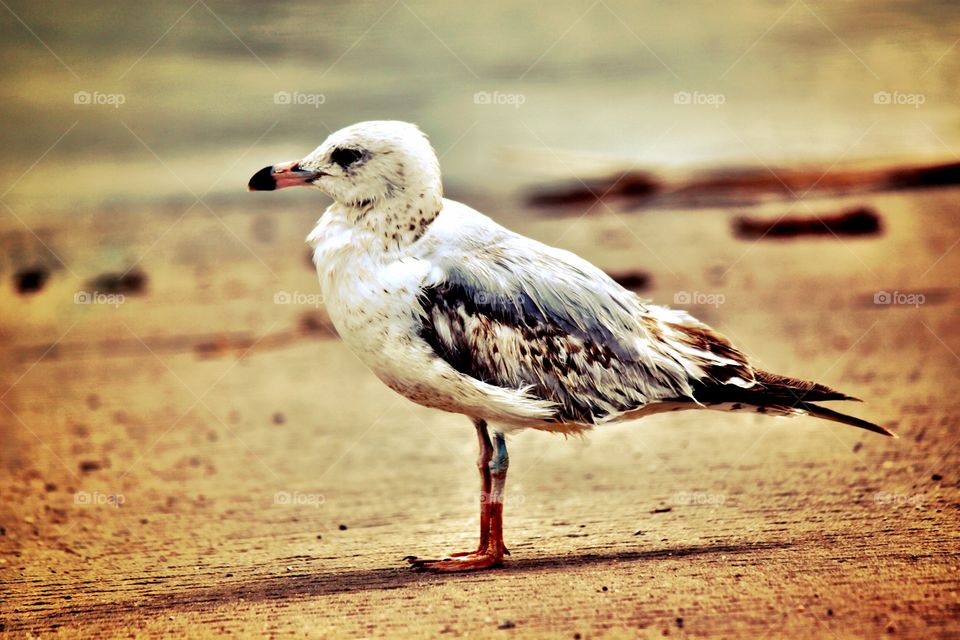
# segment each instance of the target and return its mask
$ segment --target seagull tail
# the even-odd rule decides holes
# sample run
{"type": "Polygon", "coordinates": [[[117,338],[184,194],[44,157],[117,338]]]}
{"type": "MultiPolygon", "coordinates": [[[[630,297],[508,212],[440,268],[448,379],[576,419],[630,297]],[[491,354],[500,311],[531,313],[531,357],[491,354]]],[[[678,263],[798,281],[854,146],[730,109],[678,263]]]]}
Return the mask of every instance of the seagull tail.
{"type": "Polygon", "coordinates": [[[823,401],[861,401],[860,399],[835,390],[820,383],[798,379],[762,371],[755,371],[757,385],[745,391],[746,401],[759,407],[770,405],[778,405],[788,407],[794,412],[803,414],[848,425],[891,437],[897,437],[894,433],[881,426],[859,418],[823,407],[812,403],[823,401]]]}
{"type": "Polygon", "coordinates": [[[755,372],[755,384],[747,388],[726,384],[706,384],[694,392],[697,401],[715,409],[736,411],[743,409],[743,405],[755,408],[757,412],[773,415],[807,415],[844,424],[887,436],[897,438],[894,433],[877,424],[814,404],[823,401],[860,401],[859,399],[815,382],[792,378],[759,370],[755,372]]]}
{"type": "Polygon", "coordinates": [[[859,418],[810,403],[802,402],[797,406],[802,412],[815,417],[840,423],[856,427],[890,437],[897,438],[896,434],[881,426],[859,418]]]}
{"type": "Polygon", "coordinates": [[[816,382],[798,379],[759,370],[755,371],[756,385],[749,390],[759,395],[774,400],[789,400],[815,402],[822,401],[842,400],[862,402],[859,398],[853,397],[816,382]]]}

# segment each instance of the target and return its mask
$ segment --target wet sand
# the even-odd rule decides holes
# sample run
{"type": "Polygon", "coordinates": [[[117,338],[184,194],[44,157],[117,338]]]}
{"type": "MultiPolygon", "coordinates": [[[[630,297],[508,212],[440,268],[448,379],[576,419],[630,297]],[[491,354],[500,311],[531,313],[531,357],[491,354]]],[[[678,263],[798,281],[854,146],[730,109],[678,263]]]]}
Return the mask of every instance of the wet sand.
{"type": "Polygon", "coordinates": [[[505,536],[512,553],[503,569],[469,575],[439,576],[412,573],[401,558],[473,547],[478,525],[474,437],[467,419],[417,407],[382,386],[329,331],[302,240],[317,214],[301,201],[252,195],[205,209],[156,208],[119,216],[108,210],[71,219],[31,217],[32,234],[9,217],[2,221],[2,319],[0,491],[0,625],[8,637],[250,636],[301,637],[704,637],[960,637],[960,451],[957,447],[960,329],[956,323],[959,219],[956,188],[831,198],[809,204],[818,212],[868,206],[881,216],[883,233],[871,236],[746,240],[733,235],[737,215],[772,219],[806,210],[776,201],[745,207],[625,211],[615,203],[581,218],[524,209],[518,202],[467,199],[521,232],[580,253],[612,273],[644,273],[643,296],[686,308],[737,342],[764,368],[829,384],[867,401],[846,409],[896,430],[898,441],[807,418],[780,420],[702,412],[668,415],[598,429],[584,440],[528,431],[512,439],[505,536]],[[121,299],[94,289],[98,275],[123,273],[137,257],[147,282],[121,299]],[[16,270],[37,265],[51,270],[38,291],[16,293],[16,270]]]}

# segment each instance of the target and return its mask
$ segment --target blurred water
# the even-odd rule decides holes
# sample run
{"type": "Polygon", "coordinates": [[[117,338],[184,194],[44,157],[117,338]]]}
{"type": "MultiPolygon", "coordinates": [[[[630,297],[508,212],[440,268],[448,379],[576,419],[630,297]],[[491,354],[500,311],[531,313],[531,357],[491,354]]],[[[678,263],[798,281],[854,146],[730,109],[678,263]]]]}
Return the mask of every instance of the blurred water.
{"type": "Polygon", "coordinates": [[[631,164],[667,171],[716,164],[825,165],[853,160],[955,158],[959,142],[956,76],[960,70],[960,5],[950,2],[698,2],[572,2],[540,3],[312,2],[289,0],[281,3],[188,1],[167,3],[10,1],[0,12],[0,42],[4,79],[0,86],[0,192],[5,202],[22,215],[187,200],[206,194],[242,196],[247,177],[262,165],[306,154],[332,130],[361,119],[392,118],[415,121],[429,134],[442,158],[448,189],[506,193],[523,184],[631,164]]]}

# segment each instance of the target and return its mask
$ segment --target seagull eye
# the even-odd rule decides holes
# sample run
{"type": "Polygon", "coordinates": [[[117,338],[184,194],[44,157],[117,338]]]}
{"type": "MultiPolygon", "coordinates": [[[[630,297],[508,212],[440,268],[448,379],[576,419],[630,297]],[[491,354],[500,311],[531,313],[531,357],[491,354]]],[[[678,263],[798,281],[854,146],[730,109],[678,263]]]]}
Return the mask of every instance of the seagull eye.
{"type": "Polygon", "coordinates": [[[336,148],[331,155],[331,160],[342,168],[345,169],[356,162],[364,156],[363,152],[357,149],[343,148],[336,148]]]}

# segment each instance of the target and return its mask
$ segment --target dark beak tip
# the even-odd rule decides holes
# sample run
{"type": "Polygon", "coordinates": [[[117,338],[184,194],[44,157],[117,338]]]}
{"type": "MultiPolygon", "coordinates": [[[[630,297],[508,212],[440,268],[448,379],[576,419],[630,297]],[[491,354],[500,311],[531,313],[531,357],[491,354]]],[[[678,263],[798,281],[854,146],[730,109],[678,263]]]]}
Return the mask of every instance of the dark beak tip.
{"type": "Polygon", "coordinates": [[[276,181],[273,174],[273,166],[267,166],[255,173],[248,182],[248,191],[271,191],[276,189],[276,181]]]}

